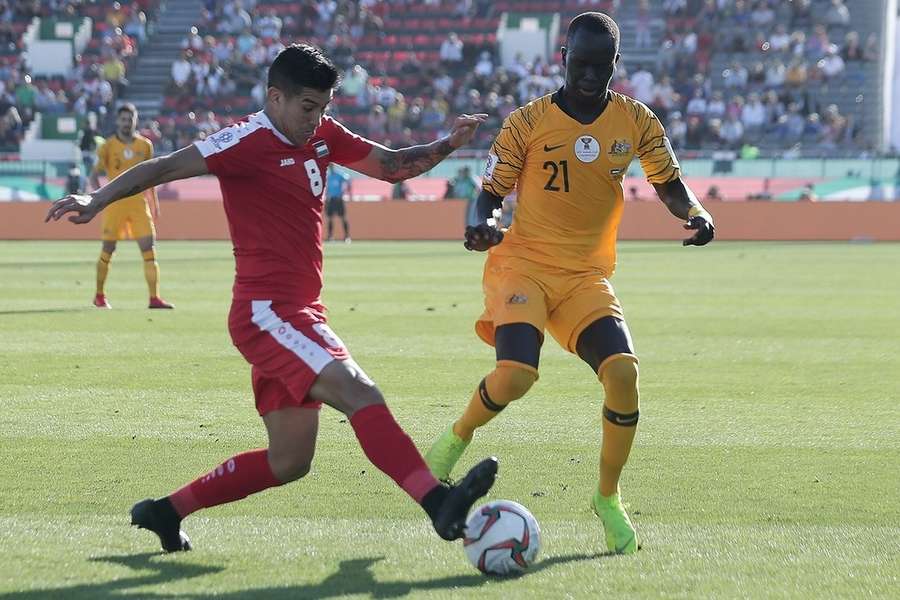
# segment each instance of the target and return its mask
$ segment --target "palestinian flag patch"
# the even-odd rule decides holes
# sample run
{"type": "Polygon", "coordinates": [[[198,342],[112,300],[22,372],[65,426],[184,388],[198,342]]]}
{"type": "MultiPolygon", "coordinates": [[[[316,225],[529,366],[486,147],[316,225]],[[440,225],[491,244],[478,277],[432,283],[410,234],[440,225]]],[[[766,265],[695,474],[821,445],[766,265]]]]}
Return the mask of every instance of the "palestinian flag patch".
{"type": "Polygon", "coordinates": [[[323,158],[329,155],[329,149],[326,142],[324,140],[320,140],[313,143],[314,149],[318,158],[323,158]]]}

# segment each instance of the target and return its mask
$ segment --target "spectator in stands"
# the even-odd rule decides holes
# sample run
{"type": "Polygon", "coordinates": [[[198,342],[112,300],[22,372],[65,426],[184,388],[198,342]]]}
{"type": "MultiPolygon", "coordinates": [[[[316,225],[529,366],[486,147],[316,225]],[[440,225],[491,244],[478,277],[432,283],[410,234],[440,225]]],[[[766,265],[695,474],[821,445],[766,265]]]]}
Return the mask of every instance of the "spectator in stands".
{"type": "Polygon", "coordinates": [[[205,46],[204,38],[200,36],[197,26],[192,26],[189,31],[188,36],[183,39],[181,43],[181,48],[184,50],[192,50],[195,54],[204,50],[205,46]]]}
{"type": "Polygon", "coordinates": [[[387,116],[382,105],[374,105],[369,113],[368,122],[368,129],[369,135],[378,138],[382,138],[386,136],[387,116]]]}
{"type": "Polygon", "coordinates": [[[101,70],[102,79],[110,83],[116,96],[121,96],[128,84],[126,77],[126,67],[124,63],[115,52],[107,50],[105,53],[105,58],[101,70]]]}
{"type": "Polygon", "coordinates": [[[173,62],[170,72],[172,81],[178,89],[186,87],[193,72],[193,68],[191,60],[193,56],[189,50],[185,50],[178,59],[173,62]]]}
{"type": "Polygon", "coordinates": [[[22,78],[20,84],[16,87],[15,92],[16,105],[22,116],[25,121],[29,122],[33,119],[38,92],[37,88],[33,85],[31,75],[25,74],[22,78]]]}
{"type": "Polygon", "coordinates": [[[790,41],[790,36],[787,32],[786,26],[782,23],[779,23],[772,34],[769,38],[770,51],[780,53],[789,51],[790,41]]]}
{"type": "Polygon", "coordinates": [[[649,0],[640,0],[638,5],[637,14],[635,22],[635,44],[636,48],[641,49],[650,48],[652,43],[650,28],[651,14],[649,4],[649,0]]]}
{"type": "Polygon", "coordinates": [[[714,91],[710,100],[707,105],[706,114],[708,118],[724,118],[727,106],[724,100],[724,96],[720,90],[714,91]]]}
{"type": "Polygon", "coordinates": [[[793,59],[785,74],[785,82],[790,87],[797,88],[801,88],[806,85],[808,78],[808,74],[806,65],[801,59],[793,59]]]}
{"type": "Polygon", "coordinates": [[[369,76],[367,71],[357,63],[349,70],[345,74],[342,80],[341,91],[345,96],[356,98],[357,106],[365,106],[366,102],[366,94],[369,76]]]}
{"type": "Polygon", "coordinates": [[[765,86],[770,89],[780,88],[785,84],[787,70],[783,62],[779,59],[774,59],[769,61],[768,65],[765,72],[765,86]]]}
{"type": "Polygon", "coordinates": [[[244,30],[252,27],[252,19],[250,15],[244,8],[241,0],[229,0],[223,7],[222,12],[225,18],[219,23],[219,31],[222,33],[229,33],[235,35],[244,30]]]}
{"type": "Polygon", "coordinates": [[[262,109],[264,103],[267,90],[264,81],[261,79],[255,84],[251,90],[250,95],[256,109],[262,109]]]}
{"type": "Polygon", "coordinates": [[[750,17],[750,21],[756,28],[763,29],[767,29],[771,26],[775,19],[775,13],[767,1],[759,1],[755,6],[751,12],[750,17]]]}
{"type": "Polygon", "coordinates": [[[404,127],[404,119],[406,115],[407,107],[403,93],[397,93],[394,97],[392,102],[387,110],[387,132],[392,135],[400,133],[404,127]]]}
{"type": "Polygon", "coordinates": [[[643,65],[639,64],[636,68],[635,72],[631,75],[630,82],[632,88],[634,92],[634,97],[640,101],[648,105],[653,102],[653,95],[654,77],[649,71],[645,69],[643,65]]]}
{"type": "Polygon", "coordinates": [[[841,50],[841,56],[845,62],[855,61],[859,61],[863,60],[863,49],[860,43],[859,34],[855,31],[850,31],[845,36],[844,44],[841,50]]]}
{"type": "Polygon", "coordinates": [[[863,58],[867,61],[877,61],[880,55],[880,44],[876,33],[872,32],[867,37],[866,43],[863,52],[863,58]]]}
{"type": "Polygon", "coordinates": [[[452,72],[456,72],[459,68],[462,62],[464,45],[462,41],[455,32],[451,32],[448,36],[441,44],[439,54],[440,59],[445,66],[452,72]]]}
{"type": "Polygon", "coordinates": [[[665,119],[667,114],[675,107],[677,95],[673,87],[669,76],[665,75],[653,86],[652,96],[653,94],[653,99],[651,106],[660,119],[665,119]]]}
{"type": "Polygon", "coordinates": [[[449,95],[454,85],[454,79],[444,70],[440,70],[438,76],[433,81],[433,85],[435,90],[445,95],[449,95]]]}
{"type": "Polygon", "coordinates": [[[740,148],[744,138],[744,125],[733,115],[729,115],[719,129],[719,138],[726,147],[733,149],[740,148]]]}
{"type": "Polygon", "coordinates": [[[259,37],[276,39],[280,37],[283,25],[282,19],[277,16],[277,10],[273,7],[267,11],[265,15],[256,21],[255,25],[255,29],[259,37]]]}
{"type": "Polygon", "coordinates": [[[687,0],[663,0],[663,9],[666,14],[671,17],[674,16],[683,16],[687,8],[687,0]]]}
{"type": "Polygon", "coordinates": [[[707,102],[704,96],[703,90],[699,88],[694,90],[694,95],[688,103],[686,109],[686,113],[690,116],[695,116],[704,117],[707,109],[707,102]]]}
{"type": "Polygon", "coordinates": [[[132,13],[130,18],[124,27],[124,32],[129,36],[138,40],[138,43],[142,45],[146,42],[148,37],[147,28],[147,19],[145,11],[135,10],[132,13]]]}
{"type": "Polygon", "coordinates": [[[845,64],[839,53],[836,45],[832,44],[828,49],[826,55],[817,63],[817,67],[828,81],[842,75],[845,69],[845,64]]]}
{"type": "Polygon", "coordinates": [[[686,143],[687,126],[682,117],[680,111],[673,111],[669,120],[666,126],[668,136],[673,147],[677,150],[684,148],[686,143]]]}
{"type": "Polygon", "coordinates": [[[803,138],[810,142],[817,142],[820,140],[823,130],[819,114],[817,113],[810,113],[807,117],[803,132],[803,138]]]}
{"type": "Polygon", "coordinates": [[[824,21],[830,27],[845,27],[849,25],[850,21],[850,15],[849,10],[842,0],[831,0],[831,4],[825,14],[824,21]]]}
{"type": "Polygon", "coordinates": [[[128,13],[122,6],[120,2],[116,1],[112,5],[106,14],[106,22],[110,25],[110,29],[114,29],[125,24],[128,13]]]}
{"type": "Polygon", "coordinates": [[[827,30],[823,25],[819,24],[814,26],[812,34],[808,37],[806,45],[806,57],[816,61],[823,56],[828,50],[831,44],[828,35],[827,30]]]}
{"type": "Polygon", "coordinates": [[[760,133],[765,123],[766,117],[766,111],[757,93],[751,93],[748,98],[748,102],[743,106],[741,116],[741,121],[747,134],[754,135],[760,133]]]}
{"type": "Polygon", "coordinates": [[[726,88],[738,89],[742,89],[746,88],[748,82],[749,74],[746,68],[741,64],[735,61],[723,73],[724,84],[726,88]]]}
{"type": "Polygon", "coordinates": [[[493,74],[494,66],[491,57],[490,52],[486,51],[483,51],[480,56],[479,60],[476,65],[474,71],[476,75],[483,77],[489,77],[493,74]]]}
{"type": "Polygon", "coordinates": [[[237,38],[235,44],[236,49],[240,56],[244,56],[251,52],[257,45],[258,39],[252,32],[251,28],[249,26],[242,29],[239,36],[237,38]]]}
{"type": "Polygon", "coordinates": [[[221,124],[218,121],[214,112],[212,111],[207,111],[203,119],[197,123],[197,129],[199,134],[204,138],[208,136],[222,128],[221,124]]]}

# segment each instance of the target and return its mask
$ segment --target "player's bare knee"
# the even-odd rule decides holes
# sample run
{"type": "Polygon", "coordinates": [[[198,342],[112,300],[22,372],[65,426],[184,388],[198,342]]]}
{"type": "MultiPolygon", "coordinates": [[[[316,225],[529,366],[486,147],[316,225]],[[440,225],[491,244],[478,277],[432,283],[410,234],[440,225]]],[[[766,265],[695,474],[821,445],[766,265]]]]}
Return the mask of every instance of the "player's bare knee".
{"type": "Polygon", "coordinates": [[[639,378],[639,371],[637,363],[630,356],[613,357],[603,365],[600,371],[600,378],[606,393],[606,405],[615,410],[628,412],[632,412],[638,409],[639,394],[638,390],[639,378]]]}
{"type": "Polygon", "coordinates": [[[270,452],[269,462],[273,473],[278,480],[284,483],[297,480],[308,474],[311,468],[311,460],[307,457],[294,454],[285,454],[281,456],[273,457],[270,452]]]}
{"type": "Polygon", "coordinates": [[[310,396],[314,399],[325,403],[349,416],[361,408],[375,404],[384,404],[384,398],[373,382],[353,360],[345,360],[333,362],[323,369],[310,391],[310,396]]]}
{"type": "Polygon", "coordinates": [[[537,374],[533,371],[521,366],[503,365],[498,367],[481,383],[481,396],[487,407],[493,410],[500,410],[511,402],[520,398],[526,394],[537,379],[537,374]]]}

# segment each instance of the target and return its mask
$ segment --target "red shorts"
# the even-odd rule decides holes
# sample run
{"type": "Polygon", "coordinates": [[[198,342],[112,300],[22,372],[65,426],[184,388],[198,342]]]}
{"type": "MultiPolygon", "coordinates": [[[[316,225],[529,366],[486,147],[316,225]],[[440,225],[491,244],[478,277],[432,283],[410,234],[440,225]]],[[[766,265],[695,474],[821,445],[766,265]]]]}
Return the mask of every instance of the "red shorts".
{"type": "Polygon", "coordinates": [[[342,341],[328,327],[324,314],[316,308],[287,303],[276,303],[266,300],[234,300],[229,315],[229,330],[234,344],[252,367],[251,373],[257,411],[262,415],[287,407],[320,408],[322,404],[309,398],[308,393],[319,373],[334,360],[346,360],[350,356],[342,341]]]}

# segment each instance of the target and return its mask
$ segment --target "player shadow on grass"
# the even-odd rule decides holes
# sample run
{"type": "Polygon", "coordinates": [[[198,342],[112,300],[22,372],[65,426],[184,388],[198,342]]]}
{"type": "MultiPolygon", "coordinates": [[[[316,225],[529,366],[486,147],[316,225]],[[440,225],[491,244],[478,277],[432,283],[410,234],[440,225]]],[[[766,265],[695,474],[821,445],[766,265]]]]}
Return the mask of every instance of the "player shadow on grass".
{"type": "MultiPolygon", "coordinates": [[[[318,583],[291,586],[255,588],[226,593],[183,593],[169,594],[142,591],[139,597],[153,599],[180,598],[195,600],[216,599],[236,600],[244,598],[262,598],[280,600],[333,598],[348,595],[363,594],[375,599],[405,597],[413,592],[456,588],[476,588],[492,582],[501,582],[509,579],[492,578],[477,574],[451,576],[419,581],[377,581],[370,568],[384,557],[352,559],[341,561],[336,572],[318,583]]],[[[96,600],[110,600],[136,597],[136,588],[173,582],[221,572],[225,567],[182,563],[176,559],[153,560],[160,553],[145,553],[135,555],[111,556],[92,558],[90,562],[108,562],[140,570],[152,570],[156,572],[143,576],[124,578],[101,583],[0,594],[0,600],[20,600],[57,599],[76,600],[80,598],[96,600]]],[[[555,565],[604,558],[608,553],[573,554],[549,558],[538,563],[527,575],[534,574],[555,565]]]]}
{"type": "Polygon", "coordinates": [[[79,312],[96,311],[95,307],[86,307],[57,308],[37,309],[5,310],[0,310],[0,316],[28,314],[38,314],[61,313],[79,312]]]}
{"type": "MultiPolygon", "coordinates": [[[[216,573],[223,571],[225,567],[193,564],[170,560],[164,561],[151,561],[152,558],[162,556],[160,552],[90,558],[88,562],[104,562],[118,564],[133,570],[153,571],[149,574],[132,577],[124,577],[103,583],[89,583],[57,588],[38,589],[0,594],[0,600],[31,600],[94,599],[131,598],[136,597],[133,590],[140,587],[156,585],[178,580],[183,580],[216,573]]],[[[174,597],[167,594],[140,597],[163,598],[174,597]]]]}

